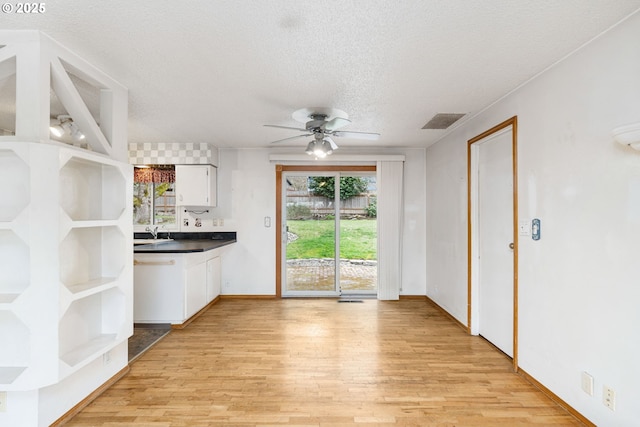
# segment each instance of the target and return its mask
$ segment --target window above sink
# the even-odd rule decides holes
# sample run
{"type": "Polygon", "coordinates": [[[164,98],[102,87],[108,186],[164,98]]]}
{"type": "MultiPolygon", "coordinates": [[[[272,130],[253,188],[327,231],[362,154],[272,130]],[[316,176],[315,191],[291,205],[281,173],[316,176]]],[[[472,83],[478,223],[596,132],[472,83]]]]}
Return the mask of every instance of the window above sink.
{"type": "Polygon", "coordinates": [[[171,165],[153,165],[149,166],[134,166],[133,211],[133,224],[135,229],[141,229],[148,226],[159,226],[166,230],[178,230],[178,226],[176,218],[175,173],[175,167],[171,165]]]}

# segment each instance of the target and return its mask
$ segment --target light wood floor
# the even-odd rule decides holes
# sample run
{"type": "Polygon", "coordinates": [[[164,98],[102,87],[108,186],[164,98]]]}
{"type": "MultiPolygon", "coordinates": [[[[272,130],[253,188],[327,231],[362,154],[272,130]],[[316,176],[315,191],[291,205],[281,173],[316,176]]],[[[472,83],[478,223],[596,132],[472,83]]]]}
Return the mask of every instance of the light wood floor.
{"type": "Polygon", "coordinates": [[[469,336],[436,308],[423,300],[404,300],[393,302],[366,300],[362,303],[341,303],[328,299],[287,299],[283,300],[222,300],[184,330],[175,330],[131,365],[131,372],[70,421],[66,426],[155,426],[374,426],[580,426],[579,422],[519,376],[513,373],[510,361],[481,338],[469,336]]]}

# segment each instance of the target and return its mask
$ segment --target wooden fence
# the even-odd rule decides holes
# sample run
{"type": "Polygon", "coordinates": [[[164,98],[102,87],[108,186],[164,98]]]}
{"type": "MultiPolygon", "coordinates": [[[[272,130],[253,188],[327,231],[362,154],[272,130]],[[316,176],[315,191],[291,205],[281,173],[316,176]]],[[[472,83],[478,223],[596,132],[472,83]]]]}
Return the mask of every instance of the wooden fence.
{"type": "MultiPolygon", "coordinates": [[[[289,218],[295,217],[299,218],[310,217],[321,217],[335,214],[334,200],[321,196],[315,196],[306,192],[298,191],[289,191],[286,196],[287,198],[287,209],[289,218]]],[[[340,201],[340,213],[341,217],[358,216],[368,216],[367,208],[374,202],[376,198],[375,194],[363,194],[340,201]]]]}

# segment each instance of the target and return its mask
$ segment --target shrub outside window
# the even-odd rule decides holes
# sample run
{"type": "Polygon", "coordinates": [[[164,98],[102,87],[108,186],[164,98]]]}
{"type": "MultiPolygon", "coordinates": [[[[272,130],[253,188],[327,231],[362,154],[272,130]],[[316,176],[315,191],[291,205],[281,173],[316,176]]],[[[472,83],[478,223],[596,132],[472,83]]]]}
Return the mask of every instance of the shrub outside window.
{"type": "Polygon", "coordinates": [[[174,228],[176,224],[175,172],[174,167],[162,165],[144,168],[134,167],[133,222],[134,226],[147,226],[151,225],[166,226],[166,228],[174,228]]]}

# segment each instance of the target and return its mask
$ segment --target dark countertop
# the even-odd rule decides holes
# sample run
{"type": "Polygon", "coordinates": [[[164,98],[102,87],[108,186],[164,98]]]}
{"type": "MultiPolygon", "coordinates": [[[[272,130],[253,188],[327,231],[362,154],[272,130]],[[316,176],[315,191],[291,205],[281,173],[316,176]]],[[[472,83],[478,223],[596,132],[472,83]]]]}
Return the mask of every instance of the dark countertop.
{"type": "MultiPolygon", "coordinates": [[[[181,235],[177,232],[175,236],[172,236],[175,240],[149,244],[139,245],[134,246],[134,253],[182,253],[203,252],[219,248],[237,242],[235,232],[233,233],[218,233],[214,236],[213,233],[189,233],[189,235],[181,235]]],[[[136,238],[146,238],[146,236],[136,234],[136,238]]]]}

